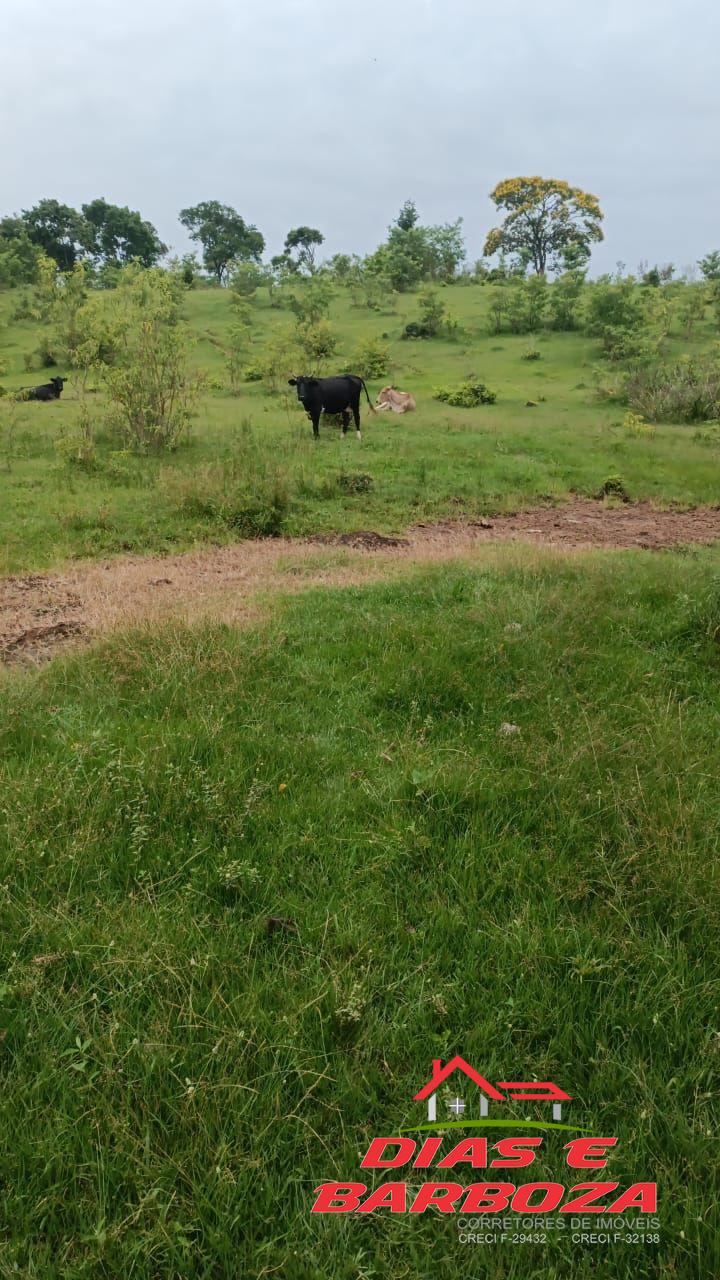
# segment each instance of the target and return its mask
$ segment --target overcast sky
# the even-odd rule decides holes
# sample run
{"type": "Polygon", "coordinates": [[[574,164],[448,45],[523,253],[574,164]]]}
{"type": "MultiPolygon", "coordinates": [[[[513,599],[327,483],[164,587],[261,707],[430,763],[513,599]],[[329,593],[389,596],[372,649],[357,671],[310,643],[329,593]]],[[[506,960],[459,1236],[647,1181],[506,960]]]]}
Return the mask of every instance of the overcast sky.
{"type": "Polygon", "coordinates": [[[177,251],[189,247],[176,212],[206,198],[231,204],[262,230],[271,252],[278,252],[289,226],[316,225],[326,234],[326,252],[373,250],[406,197],[415,199],[424,222],[444,222],[463,216],[470,259],[479,255],[494,212],[486,195],[500,178],[522,174],[561,177],[598,195],[605,214],[605,242],[593,252],[593,270],[610,269],[620,259],[634,269],[641,258],[684,266],[720,244],[720,4],[713,0],[358,0],[5,0],[2,6],[0,214],[17,211],[48,195],[76,206],[97,196],[140,210],[177,251]]]}

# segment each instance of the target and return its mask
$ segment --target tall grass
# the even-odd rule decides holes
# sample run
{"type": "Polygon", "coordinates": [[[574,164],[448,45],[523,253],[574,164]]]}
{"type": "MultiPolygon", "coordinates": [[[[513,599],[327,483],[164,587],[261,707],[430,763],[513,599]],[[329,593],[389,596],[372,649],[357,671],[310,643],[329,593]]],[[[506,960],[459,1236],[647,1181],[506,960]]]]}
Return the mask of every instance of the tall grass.
{"type": "Polygon", "coordinates": [[[627,398],[631,408],[653,422],[701,422],[720,418],[720,360],[716,354],[702,358],[686,356],[669,365],[652,365],[641,367],[631,374],[627,382],[627,398]]]}

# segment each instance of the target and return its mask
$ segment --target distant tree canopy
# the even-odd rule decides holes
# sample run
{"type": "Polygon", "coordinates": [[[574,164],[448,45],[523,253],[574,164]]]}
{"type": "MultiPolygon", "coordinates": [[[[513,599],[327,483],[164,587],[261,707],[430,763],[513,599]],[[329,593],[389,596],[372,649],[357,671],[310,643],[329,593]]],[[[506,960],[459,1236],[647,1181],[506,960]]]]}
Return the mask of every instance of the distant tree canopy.
{"type": "Polygon", "coordinates": [[[64,271],[71,270],[78,258],[82,254],[84,226],[82,216],[74,209],[54,199],[43,199],[31,209],[22,211],[21,219],[30,240],[36,245],[64,271]]]}
{"type": "Polygon", "coordinates": [[[372,273],[386,276],[391,286],[399,291],[410,289],[423,280],[451,280],[465,256],[462,232],[462,219],[444,225],[423,227],[419,222],[419,215],[413,200],[404,203],[396,220],[389,229],[387,242],[380,246],[366,261],[367,269],[372,273]]]}
{"type": "Polygon", "coordinates": [[[720,280],[720,251],[716,250],[707,254],[704,258],[699,261],[698,265],[704,278],[709,281],[715,281],[720,280]]]}
{"type": "Polygon", "coordinates": [[[11,286],[36,282],[39,264],[43,256],[42,250],[31,241],[22,220],[18,218],[7,217],[0,220],[0,286],[11,286]]]}
{"type": "Polygon", "coordinates": [[[145,267],[153,266],[167,250],[151,223],[143,220],[138,212],[110,204],[100,198],[82,206],[82,213],[54,199],[43,199],[31,209],[0,220],[0,244],[7,254],[11,244],[16,262],[24,260],[30,269],[32,256],[23,245],[29,244],[52,260],[61,271],[68,272],[86,255],[99,264],[121,265],[137,259],[145,267]]]}
{"type": "Polygon", "coordinates": [[[189,231],[191,239],[202,245],[204,266],[216,277],[219,284],[224,283],[233,264],[242,261],[259,261],[265,246],[264,238],[254,225],[247,224],[236,210],[217,201],[206,201],[180,211],[179,221],[189,231]]]}
{"type": "Polygon", "coordinates": [[[414,201],[406,199],[396,220],[395,226],[404,232],[410,231],[415,227],[419,220],[419,215],[414,201]]]}
{"type": "Polygon", "coordinates": [[[603,240],[601,225],[603,215],[596,197],[562,181],[534,176],[506,179],[496,186],[490,196],[497,209],[506,212],[503,224],[488,233],[484,250],[485,255],[491,256],[497,253],[513,255],[524,265],[532,264],[536,273],[543,274],[564,264],[569,255],[577,261],[579,257],[589,258],[592,243],[603,240]]]}
{"type": "Polygon", "coordinates": [[[319,230],[306,226],[301,226],[290,231],[286,237],[284,246],[285,252],[289,255],[296,253],[295,261],[299,269],[305,269],[310,273],[314,272],[316,250],[324,241],[324,236],[319,230]]]}
{"type": "Polygon", "coordinates": [[[120,265],[136,260],[146,267],[154,266],[161,256],[167,252],[167,246],[162,243],[155,228],[150,222],[143,220],[139,212],[107,203],[102,197],[82,206],[84,225],[82,229],[83,246],[93,259],[104,264],[120,265]]]}

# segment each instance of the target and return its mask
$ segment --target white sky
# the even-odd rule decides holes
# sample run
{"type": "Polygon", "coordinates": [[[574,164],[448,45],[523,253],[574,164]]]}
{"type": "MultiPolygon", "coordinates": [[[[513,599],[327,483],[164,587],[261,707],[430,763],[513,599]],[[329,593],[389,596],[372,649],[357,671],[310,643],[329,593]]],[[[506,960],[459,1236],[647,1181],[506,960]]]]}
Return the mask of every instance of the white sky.
{"type": "Polygon", "coordinates": [[[686,266],[720,243],[720,6],[713,0],[421,0],[128,0],[4,0],[0,55],[0,214],[18,211],[49,195],[76,206],[97,196],[140,210],[177,251],[189,247],[177,210],[208,198],[229,203],[264,233],[270,253],[278,251],[290,226],[313,224],[327,235],[323,252],[373,250],[406,197],[414,199],[425,222],[449,221],[463,215],[470,259],[479,255],[494,213],[486,194],[503,177],[534,173],[565,179],[598,195],[605,213],[605,242],[593,254],[593,270],[611,269],[619,259],[634,270],[640,258],[686,266]]]}

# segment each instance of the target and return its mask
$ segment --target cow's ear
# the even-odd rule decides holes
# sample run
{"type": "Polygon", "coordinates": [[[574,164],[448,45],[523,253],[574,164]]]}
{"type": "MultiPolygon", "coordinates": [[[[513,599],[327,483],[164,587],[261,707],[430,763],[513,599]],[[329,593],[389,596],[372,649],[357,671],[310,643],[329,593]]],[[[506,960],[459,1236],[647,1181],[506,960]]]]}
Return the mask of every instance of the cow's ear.
{"type": "Polygon", "coordinates": [[[297,385],[297,380],[296,378],[292,378],[288,380],[288,385],[295,386],[297,385]]]}

